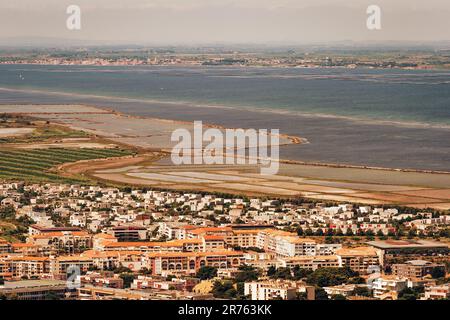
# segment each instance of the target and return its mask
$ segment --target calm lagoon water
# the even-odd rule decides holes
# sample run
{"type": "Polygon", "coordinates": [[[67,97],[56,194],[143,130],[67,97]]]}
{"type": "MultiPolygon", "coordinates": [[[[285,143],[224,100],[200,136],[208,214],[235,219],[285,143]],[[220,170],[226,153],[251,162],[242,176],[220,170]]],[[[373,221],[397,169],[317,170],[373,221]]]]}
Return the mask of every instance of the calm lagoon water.
{"type": "Polygon", "coordinates": [[[132,114],[183,120],[201,120],[230,127],[265,128],[279,128],[281,132],[306,138],[310,144],[289,146],[281,149],[281,157],[296,160],[402,168],[441,170],[450,171],[450,71],[376,70],[362,69],[243,68],[233,67],[112,67],[64,66],[0,65],[0,87],[13,90],[0,90],[0,103],[85,103],[109,107],[132,114]]]}

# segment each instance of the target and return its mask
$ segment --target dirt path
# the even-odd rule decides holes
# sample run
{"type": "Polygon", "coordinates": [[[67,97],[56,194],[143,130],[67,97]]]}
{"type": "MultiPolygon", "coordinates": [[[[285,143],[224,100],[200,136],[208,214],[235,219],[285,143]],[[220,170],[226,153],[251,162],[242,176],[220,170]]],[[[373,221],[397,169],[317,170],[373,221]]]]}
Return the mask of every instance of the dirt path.
{"type": "Polygon", "coordinates": [[[89,173],[98,170],[111,169],[135,165],[146,162],[156,161],[160,159],[164,154],[156,152],[154,153],[148,153],[135,156],[129,156],[117,158],[98,159],[90,160],[83,160],[71,163],[66,163],[58,166],[53,169],[59,174],[66,177],[70,177],[74,175],[81,174],[89,173]]]}

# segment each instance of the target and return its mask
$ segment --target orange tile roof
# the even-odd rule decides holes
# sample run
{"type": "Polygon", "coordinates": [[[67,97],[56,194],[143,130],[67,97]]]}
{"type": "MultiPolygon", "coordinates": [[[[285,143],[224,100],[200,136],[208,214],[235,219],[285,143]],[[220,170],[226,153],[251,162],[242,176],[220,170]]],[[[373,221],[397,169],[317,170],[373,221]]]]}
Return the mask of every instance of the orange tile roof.
{"type": "Polygon", "coordinates": [[[100,258],[117,257],[118,255],[117,251],[101,251],[89,250],[82,253],[81,256],[91,258],[100,258]]]}
{"type": "Polygon", "coordinates": [[[100,234],[96,234],[95,233],[94,238],[109,239],[114,239],[116,238],[112,235],[111,234],[99,233],[100,234]]]}
{"type": "Polygon", "coordinates": [[[89,236],[89,233],[84,231],[69,231],[65,232],[50,232],[42,234],[33,235],[29,238],[38,239],[46,239],[54,237],[63,237],[64,235],[79,236],[86,237],[84,236],[89,236]]]}
{"type": "Polygon", "coordinates": [[[107,242],[103,244],[106,247],[152,247],[159,242],[107,242]]]}
{"type": "Polygon", "coordinates": [[[29,243],[13,243],[12,246],[13,248],[17,248],[32,247],[37,247],[36,245],[29,243]]]}
{"type": "Polygon", "coordinates": [[[63,233],[61,232],[48,232],[48,233],[32,235],[30,238],[38,239],[42,239],[54,237],[59,237],[63,236],[63,233]]]}
{"type": "Polygon", "coordinates": [[[342,256],[377,256],[376,250],[372,247],[357,247],[353,248],[342,248],[337,250],[335,254],[342,256]]]}
{"type": "Polygon", "coordinates": [[[212,235],[206,235],[202,237],[207,241],[208,240],[210,240],[223,241],[224,240],[224,236],[212,235]]]}
{"type": "Polygon", "coordinates": [[[203,240],[199,239],[186,239],[182,240],[176,240],[164,242],[109,242],[105,243],[105,247],[160,247],[181,247],[186,244],[201,244],[203,240]]]}
{"type": "Polygon", "coordinates": [[[104,251],[90,250],[86,250],[88,251],[84,251],[81,255],[82,256],[93,258],[99,258],[118,257],[128,255],[142,255],[142,251],[131,251],[133,250],[127,251],[104,251]]]}
{"type": "Polygon", "coordinates": [[[37,257],[27,256],[19,257],[13,256],[15,257],[11,257],[7,260],[14,261],[33,261],[40,262],[49,261],[49,258],[47,257],[37,257]]]}
{"type": "Polygon", "coordinates": [[[251,229],[247,230],[233,230],[233,233],[236,234],[257,234],[262,231],[267,230],[265,229],[260,230],[256,229],[251,229]]]}
{"type": "Polygon", "coordinates": [[[199,227],[192,225],[184,225],[179,227],[181,228],[179,229],[184,229],[189,230],[196,229],[199,227]]]}
{"type": "Polygon", "coordinates": [[[298,236],[294,233],[285,231],[276,229],[262,229],[261,232],[269,234],[273,236],[298,236]]]}
{"type": "Polygon", "coordinates": [[[316,243],[316,241],[312,239],[304,238],[300,238],[297,236],[289,236],[285,237],[288,242],[293,243],[299,244],[304,243],[316,243]]]}
{"type": "Polygon", "coordinates": [[[151,258],[152,257],[193,257],[198,256],[198,252],[151,252],[145,254],[146,256],[151,258]]]}
{"type": "Polygon", "coordinates": [[[232,231],[231,227],[202,227],[200,228],[191,230],[189,233],[198,235],[199,234],[205,233],[208,232],[230,232],[232,231]]]}
{"type": "Polygon", "coordinates": [[[289,261],[299,261],[318,260],[329,260],[338,261],[338,257],[335,255],[318,255],[316,256],[298,256],[282,258],[282,260],[289,261]]]}
{"type": "Polygon", "coordinates": [[[84,256],[78,255],[76,256],[60,256],[55,259],[58,261],[63,261],[61,262],[68,261],[91,261],[92,259],[92,258],[84,256]]]}
{"type": "Polygon", "coordinates": [[[84,231],[75,231],[70,233],[74,236],[89,236],[89,233],[84,231]]]}
{"type": "Polygon", "coordinates": [[[187,257],[208,256],[242,256],[244,252],[236,251],[230,251],[222,250],[224,251],[206,252],[150,252],[145,254],[145,256],[150,257],[187,257]]]}

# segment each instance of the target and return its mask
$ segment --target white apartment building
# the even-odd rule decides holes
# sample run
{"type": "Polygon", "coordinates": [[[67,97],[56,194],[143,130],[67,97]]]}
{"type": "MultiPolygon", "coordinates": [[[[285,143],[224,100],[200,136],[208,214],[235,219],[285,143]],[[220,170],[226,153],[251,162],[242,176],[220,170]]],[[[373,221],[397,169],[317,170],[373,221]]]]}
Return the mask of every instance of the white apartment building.
{"type": "Polygon", "coordinates": [[[374,280],[372,284],[372,288],[374,297],[377,298],[382,298],[383,295],[390,292],[398,293],[407,287],[408,283],[408,280],[406,279],[393,278],[385,276],[386,277],[380,277],[374,280]]]}
{"type": "Polygon", "coordinates": [[[287,300],[291,300],[296,298],[296,294],[297,288],[288,284],[274,281],[268,281],[264,282],[252,282],[244,284],[244,293],[246,296],[250,296],[251,300],[269,300],[278,299],[287,300]]]}
{"type": "Polygon", "coordinates": [[[425,290],[425,294],[424,298],[427,300],[449,299],[450,297],[450,284],[446,284],[438,286],[434,286],[426,287],[425,290]]]}
{"type": "Polygon", "coordinates": [[[339,244],[317,244],[313,239],[301,238],[295,234],[278,230],[264,230],[258,233],[256,241],[256,246],[269,252],[274,252],[277,256],[282,257],[307,256],[324,255],[331,255],[335,254],[336,250],[340,249],[343,245],[339,244]]]}

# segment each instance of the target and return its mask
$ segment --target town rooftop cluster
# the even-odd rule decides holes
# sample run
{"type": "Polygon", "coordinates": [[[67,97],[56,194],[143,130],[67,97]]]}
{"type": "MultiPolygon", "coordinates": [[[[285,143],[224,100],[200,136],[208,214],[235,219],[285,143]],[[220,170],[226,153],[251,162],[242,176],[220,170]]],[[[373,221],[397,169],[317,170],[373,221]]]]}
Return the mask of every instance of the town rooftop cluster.
{"type": "Polygon", "coordinates": [[[61,184],[39,184],[5,183],[0,185],[0,215],[9,227],[0,240],[0,297],[24,299],[215,299],[219,298],[263,300],[272,299],[399,299],[407,297],[418,299],[447,299],[450,294],[447,273],[449,265],[448,228],[449,216],[442,213],[383,207],[359,206],[351,204],[331,205],[318,202],[303,202],[299,200],[268,199],[135,189],[61,184]]]}

